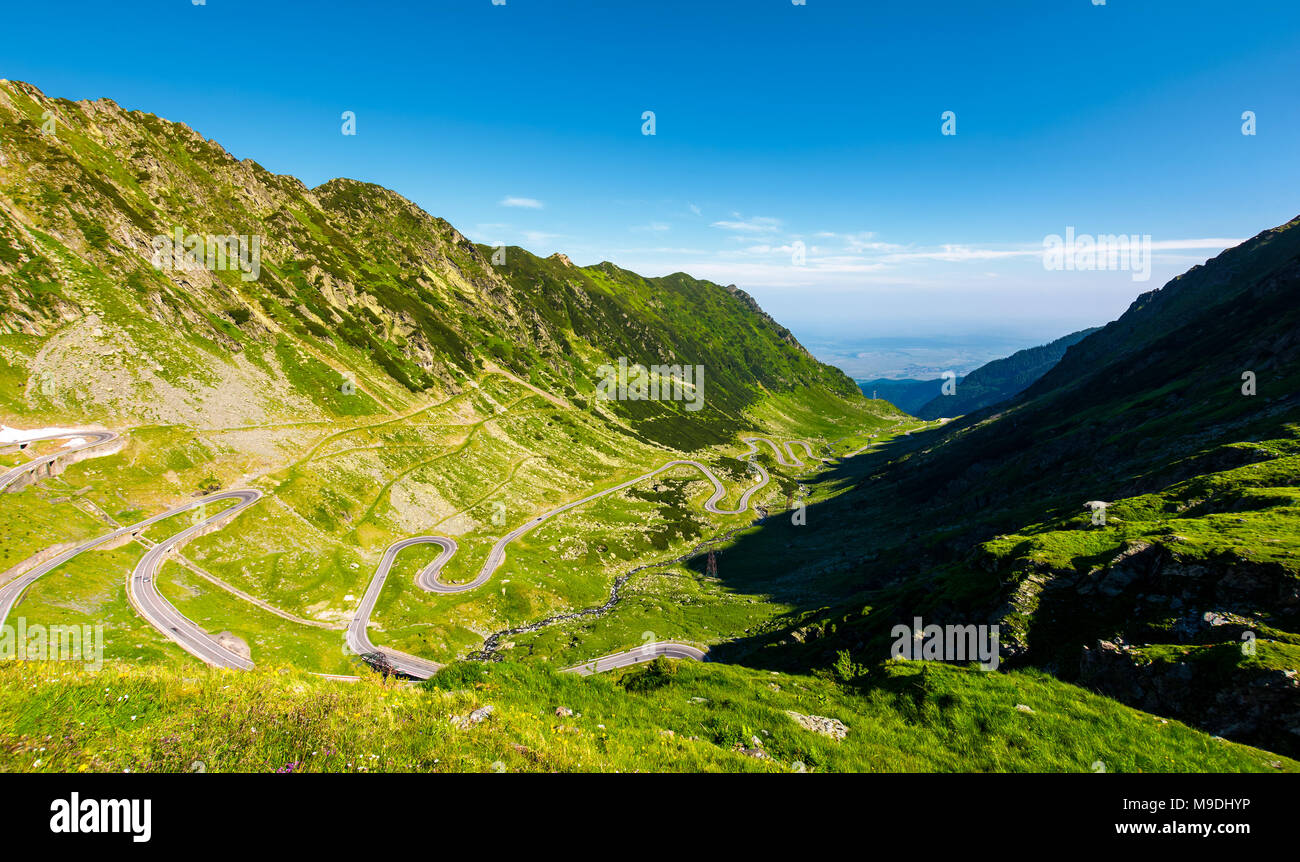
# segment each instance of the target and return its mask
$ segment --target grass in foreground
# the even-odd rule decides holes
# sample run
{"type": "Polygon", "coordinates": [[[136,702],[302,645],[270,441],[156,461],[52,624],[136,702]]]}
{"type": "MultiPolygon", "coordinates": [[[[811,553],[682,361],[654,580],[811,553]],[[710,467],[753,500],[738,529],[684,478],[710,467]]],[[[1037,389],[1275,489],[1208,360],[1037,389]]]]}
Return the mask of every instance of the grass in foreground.
{"type": "Polygon", "coordinates": [[[612,675],[582,678],[535,665],[463,663],[451,666],[424,685],[399,684],[371,675],[352,685],[285,669],[241,673],[111,665],[91,674],[70,663],[8,662],[0,666],[0,768],[9,771],[801,771],[1098,771],[1098,761],[1106,771],[1300,771],[1300,763],[1202,734],[1175,721],[1165,721],[1036,673],[987,673],[951,666],[890,663],[872,672],[870,688],[845,686],[829,677],[785,675],[722,665],[662,662],[612,675]],[[804,728],[787,711],[836,719],[849,728],[842,741],[804,728]],[[474,723],[470,714],[490,705],[490,714],[474,723]]]}

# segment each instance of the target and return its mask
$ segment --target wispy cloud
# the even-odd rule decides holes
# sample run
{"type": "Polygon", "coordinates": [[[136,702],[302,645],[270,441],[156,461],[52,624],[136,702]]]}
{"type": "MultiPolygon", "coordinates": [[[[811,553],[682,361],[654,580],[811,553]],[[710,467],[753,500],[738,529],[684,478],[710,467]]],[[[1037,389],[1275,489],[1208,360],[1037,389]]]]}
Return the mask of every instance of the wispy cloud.
{"type": "Polygon", "coordinates": [[[782,223],[779,219],[764,217],[753,217],[746,219],[741,217],[739,213],[733,213],[733,220],[724,220],[713,222],[710,226],[741,233],[771,233],[779,230],[782,223]]]}
{"type": "Polygon", "coordinates": [[[903,250],[904,246],[877,240],[875,231],[865,231],[853,233],[841,233],[824,231],[814,234],[820,238],[837,239],[844,244],[845,250],[853,253],[876,252],[888,252],[903,250]]]}
{"type": "MultiPolygon", "coordinates": [[[[965,269],[979,269],[963,277],[999,280],[1011,277],[1020,281],[1041,279],[1039,262],[1044,252],[1043,241],[1012,243],[982,243],[902,244],[883,240],[873,231],[844,232],[830,231],[809,232],[806,236],[817,241],[798,247],[799,234],[785,234],[778,219],[738,217],[712,226],[731,230],[735,248],[697,249],[638,249],[633,255],[649,253],[664,258],[663,265],[726,282],[745,282],[760,286],[798,289],[814,285],[821,289],[856,290],[871,284],[947,290],[965,269]],[[990,273],[989,265],[1009,268],[990,273]]],[[[1152,241],[1153,260],[1166,266],[1183,265],[1177,251],[1189,252],[1197,263],[1207,254],[1239,244],[1241,240],[1229,238],[1196,238],[1152,241]]]]}
{"type": "Polygon", "coordinates": [[[535,209],[539,209],[543,208],[543,203],[536,199],[523,197],[507,196],[500,201],[500,205],[506,207],[535,209]]]}
{"type": "Polygon", "coordinates": [[[541,231],[525,231],[521,234],[530,245],[540,245],[545,244],[553,240],[565,238],[563,234],[550,233],[541,231]]]}
{"type": "Polygon", "coordinates": [[[952,263],[981,260],[991,260],[1020,257],[1040,256],[1044,253],[1042,245],[1007,248],[980,247],[961,244],[946,244],[936,247],[892,251],[882,256],[880,260],[886,263],[898,263],[914,261],[936,261],[952,263]]]}
{"type": "MultiPolygon", "coordinates": [[[[883,255],[880,260],[887,263],[902,263],[916,261],[936,261],[950,263],[1042,256],[1044,249],[1043,242],[1027,244],[998,247],[961,244],[945,244],[937,247],[907,248],[894,245],[895,250],[883,255]]],[[[1150,247],[1153,252],[1164,251],[1226,249],[1239,244],[1246,240],[1229,238],[1197,238],[1172,240],[1153,240],[1150,247]]]]}
{"type": "Polygon", "coordinates": [[[1182,250],[1205,249],[1224,249],[1236,246],[1246,241],[1246,238],[1204,238],[1202,239],[1190,239],[1153,241],[1152,246],[1153,250],[1182,250]]]}

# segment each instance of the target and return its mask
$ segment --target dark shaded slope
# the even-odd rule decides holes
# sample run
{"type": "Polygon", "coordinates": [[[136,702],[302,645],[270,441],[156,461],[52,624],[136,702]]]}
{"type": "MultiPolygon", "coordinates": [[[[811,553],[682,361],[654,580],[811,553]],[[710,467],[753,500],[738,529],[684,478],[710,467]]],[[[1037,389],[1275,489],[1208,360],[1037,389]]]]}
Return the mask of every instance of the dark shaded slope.
{"type": "Polygon", "coordinates": [[[1300,419],[1300,333],[1300,219],[1260,235],[1136,300],[1122,317],[1068,349],[1057,365],[1010,403],[953,422],[929,456],[914,459],[897,477],[902,495],[910,501],[991,509],[1068,504],[1143,490],[1199,470],[1193,458],[1220,443],[1259,435],[1275,436],[1286,423],[1300,419]],[[1258,395],[1242,395],[1242,374],[1248,370],[1257,374],[1258,395]]]}
{"type": "Polygon", "coordinates": [[[926,380],[877,378],[856,381],[861,391],[869,398],[875,396],[890,402],[909,414],[914,415],[927,404],[940,396],[942,386],[944,381],[940,378],[926,380]]]}
{"type": "Polygon", "coordinates": [[[827,480],[854,486],[848,494],[808,507],[805,527],[774,526],[745,537],[732,554],[742,560],[773,560],[768,577],[803,589],[786,619],[716,651],[716,657],[772,667],[829,667],[844,650],[867,668],[889,656],[892,626],[922,617],[926,623],[999,625],[1005,666],[1028,663],[1095,687],[1143,709],[1187,720],[1223,735],[1286,753],[1300,750],[1300,482],[1300,220],[1264,233],[1134,302],[1122,318],[1071,347],[1058,365],[1013,401],[894,443],[872,461],[839,464],[827,480]],[[815,549],[839,549],[839,560],[821,557],[814,582],[804,562],[815,549]],[[1257,376],[1257,395],[1242,394],[1242,373],[1257,376]],[[1095,520],[1084,501],[1107,502],[1105,519],[1095,520]],[[1241,649],[1247,634],[1259,642],[1254,654],[1241,649]]]}
{"type": "Polygon", "coordinates": [[[1018,351],[1010,356],[987,363],[958,381],[955,391],[952,395],[936,395],[912,413],[918,417],[929,420],[963,415],[1004,402],[1025,390],[1059,362],[1069,347],[1099,329],[1094,327],[1070,334],[1044,345],[1018,351]]]}

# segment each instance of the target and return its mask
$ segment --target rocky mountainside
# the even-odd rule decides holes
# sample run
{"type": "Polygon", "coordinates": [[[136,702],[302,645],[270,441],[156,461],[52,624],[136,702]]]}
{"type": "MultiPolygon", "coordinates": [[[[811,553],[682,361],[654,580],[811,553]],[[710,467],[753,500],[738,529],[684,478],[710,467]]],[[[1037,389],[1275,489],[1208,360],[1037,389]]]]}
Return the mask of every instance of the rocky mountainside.
{"type": "Polygon", "coordinates": [[[817,362],[742,291],[678,274],[649,280],[607,264],[579,269],[560,256],[544,260],[512,247],[503,262],[392,190],[340,178],[311,189],[293,177],[272,174],[250,159],[239,160],[192,129],[105,100],[75,102],[47,97],[30,84],[2,80],[0,87],[0,414],[117,422],[228,425],[396,411],[427,397],[456,392],[491,363],[565,400],[616,415],[649,439],[667,434],[683,405],[672,402],[591,402],[599,365],[611,362],[705,365],[707,386],[695,436],[677,443],[715,443],[738,426],[740,412],[765,394],[813,386],[855,397],[857,391],[843,374],[817,362]]]}
{"type": "Polygon", "coordinates": [[[989,362],[959,380],[952,395],[936,395],[912,413],[922,419],[933,419],[965,415],[1003,402],[1022,392],[1059,362],[1069,348],[1097,330],[1090,328],[1061,337],[1047,344],[1019,351],[1009,356],[989,362]]]}

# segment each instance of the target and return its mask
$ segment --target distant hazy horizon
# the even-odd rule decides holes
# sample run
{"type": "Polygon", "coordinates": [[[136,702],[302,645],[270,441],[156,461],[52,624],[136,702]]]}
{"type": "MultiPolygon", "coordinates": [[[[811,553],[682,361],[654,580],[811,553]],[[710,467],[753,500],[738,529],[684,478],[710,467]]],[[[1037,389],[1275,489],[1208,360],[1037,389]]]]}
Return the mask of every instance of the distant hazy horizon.
{"type": "Polygon", "coordinates": [[[936,379],[949,369],[962,377],[982,365],[1024,349],[1048,343],[1077,330],[1073,329],[1037,337],[1027,334],[975,334],[878,336],[813,337],[801,338],[801,342],[819,360],[839,368],[855,380],[886,379],[936,379]]]}

